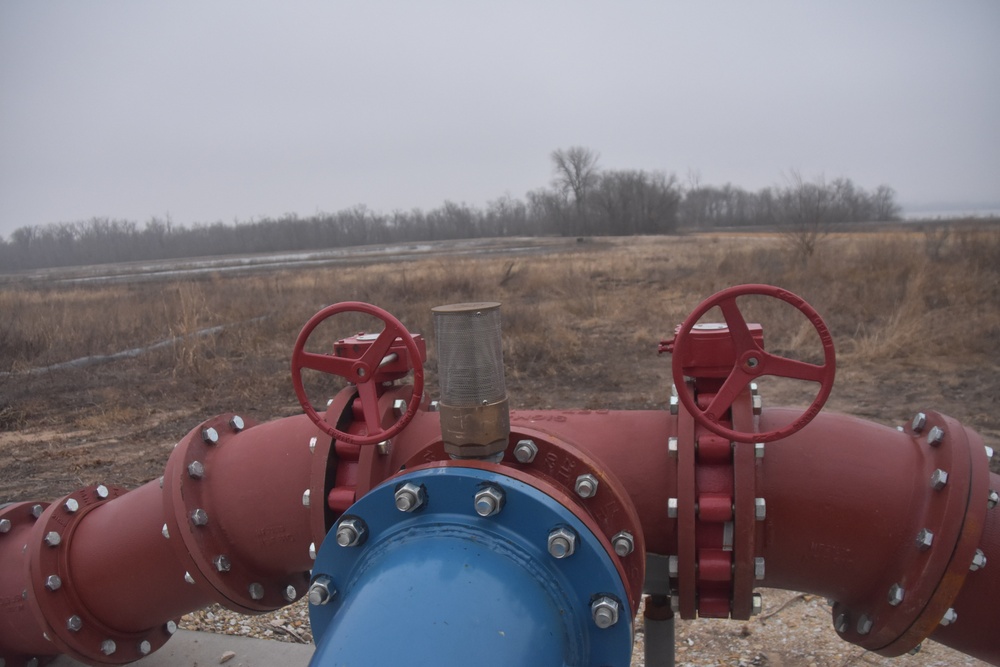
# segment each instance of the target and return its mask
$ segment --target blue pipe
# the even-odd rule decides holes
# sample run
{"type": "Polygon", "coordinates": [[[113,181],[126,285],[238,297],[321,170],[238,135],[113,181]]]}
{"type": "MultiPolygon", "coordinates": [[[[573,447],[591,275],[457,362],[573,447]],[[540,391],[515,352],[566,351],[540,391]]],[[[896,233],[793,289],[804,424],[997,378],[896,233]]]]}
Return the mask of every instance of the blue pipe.
{"type": "Polygon", "coordinates": [[[310,667],[403,665],[509,667],[522,665],[564,667],[603,666],[629,667],[634,610],[629,608],[626,590],[608,550],[572,512],[538,488],[491,470],[450,466],[420,470],[389,480],[356,502],[327,536],[318,555],[312,577],[310,616],[317,648],[310,667]],[[550,532],[561,529],[576,536],[573,554],[555,559],[548,546],[550,532]],[[499,511],[483,517],[476,511],[475,497],[486,487],[500,491],[499,511]],[[421,504],[413,511],[397,509],[397,489],[417,489],[421,504]],[[608,608],[618,605],[617,621],[609,625],[608,608]]]}

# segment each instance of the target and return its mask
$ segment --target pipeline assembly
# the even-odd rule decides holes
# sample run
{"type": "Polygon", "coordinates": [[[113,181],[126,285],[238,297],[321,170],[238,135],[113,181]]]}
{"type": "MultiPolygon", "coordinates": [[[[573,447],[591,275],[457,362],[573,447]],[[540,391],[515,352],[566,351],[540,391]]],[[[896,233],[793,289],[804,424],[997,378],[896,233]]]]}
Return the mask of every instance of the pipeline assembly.
{"type": "Polygon", "coordinates": [[[93,666],[137,662],[168,642],[181,615],[216,602],[244,614],[264,613],[307,597],[316,649],[310,665],[470,664],[484,665],[627,666],[631,657],[635,617],[645,594],[646,666],[673,665],[673,618],[750,618],[762,608],[757,586],[806,592],[832,599],[832,624],[842,639],[884,656],[906,655],[928,638],[1000,666],[1000,636],[994,635],[1000,591],[1000,478],[988,469],[992,451],[973,430],[942,414],[926,409],[898,429],[822,410],[836,376],[834,342],[819,313],[793,293],[763,284],[724,289],[698,306],[659,349],[672,354],[673,389],[663,410],[510,410],[505,389],[499,303],[456,304],[433,309],[440,398],[423,389],[427,342],[389,314],[373,305],[347,301],[318,311],[300,333],[292,355],[292,382],[305,414],[260,424],[229,413],[201,422],[176,444],[161,478],[133,490],[95,484],[50,502],[20,502],[0,506],[0,667],[37,666],[62,653],[93,666]],[[819,336],[823,362],[808,363],[765,351],[763,327],[745,320],[737,298],[774,298],[797,309],[819,336]],[[307,351],[308,338],[326,320],[352,311],[381,319],[383,331],[340,338],[333,350],[307,351]],[[756,380],[769,374],[814,386],[809,408],[765,407],[756,380]],[[305,370],[344,377],[349,383],[321,412],[312,407],[303,378],[305,370]],[[715,306],[725,322],[699,322],[715,306]]]}

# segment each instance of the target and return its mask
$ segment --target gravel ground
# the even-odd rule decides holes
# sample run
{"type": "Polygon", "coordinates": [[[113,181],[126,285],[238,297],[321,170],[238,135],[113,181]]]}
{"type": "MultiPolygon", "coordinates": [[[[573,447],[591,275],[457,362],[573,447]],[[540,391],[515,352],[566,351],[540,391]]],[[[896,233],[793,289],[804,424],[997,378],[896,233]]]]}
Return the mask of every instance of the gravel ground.
{"type": "MultiPolygon", "coordinates": [[[[764,609],[759,616],[747,621],[704,620],[678,621],[676,628],[676,667],[730,666],[735,667],[841,667],[870,665],[904,667],[979,667],[987,664],[930,641],[924,643],[919,653],[894,659],[884,658],[842,641],[833,630],[829,606],[822,597],[763,588],[764,609]]],[[[240,615],[216,605],[184,616],[179,626],[186,629],[307,644],[312,642],[307,603],[302,600],[278,611],[254,617],[240,615]]],[[[641,612],[636,623],[634,648],[631,667],[647,667],[643,656],[645,635],[641,612]]]]}

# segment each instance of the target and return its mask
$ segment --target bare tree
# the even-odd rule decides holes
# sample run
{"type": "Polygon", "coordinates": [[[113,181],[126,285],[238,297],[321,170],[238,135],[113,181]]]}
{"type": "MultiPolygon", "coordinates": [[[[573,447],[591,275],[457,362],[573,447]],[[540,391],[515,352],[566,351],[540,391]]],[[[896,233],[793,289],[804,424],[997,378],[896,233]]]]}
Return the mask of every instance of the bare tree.
{"type": "Polygon", "coordinates": [[[554,174],[553,184],[560,192],[567,196],[571,194],[576,205],[582,206],[586,196],[597,183],[599,170],[598,166],[599,154],[587,148],[575,146],[565,150],[559,149],[552,152],[551,157],[554,167],[554,174]]]}
{"type": "Polygon", "coordinates": [[[781,232],[786,240],[791,245],[803,264],[807,263],[819,244],[829,233],[831,192],[822,176],[813,182],[806,182],[798,170],[793,170],[787,178],[788,185],[779,191],[779,219],[781,232]]]}

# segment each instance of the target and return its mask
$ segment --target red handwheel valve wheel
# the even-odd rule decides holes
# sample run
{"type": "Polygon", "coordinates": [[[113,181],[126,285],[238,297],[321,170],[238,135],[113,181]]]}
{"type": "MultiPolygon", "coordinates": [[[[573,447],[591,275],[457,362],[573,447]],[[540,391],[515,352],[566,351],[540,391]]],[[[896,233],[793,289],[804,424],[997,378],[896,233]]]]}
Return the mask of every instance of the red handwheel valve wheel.
{"type": "Polygon", "coordinates": [[[363,302],[341,302],[320,310],[303,327],[294,346],[291,363],[293,387],[297,397],[306,414],[321,430],[336,439],[353,445],[372,445],[395,436],[409,423],[418,409],[423,392],[424,377],[421,351],[413,337],[399,321],[385,310],[363,302]],[[342,377],[357,386],[367,430],[365,435],[350,434],[340,430],[328,422],[311,406],[302,381],[302,372],[305,368],[342,377]],[[373,316],[382,321],[385,327],[360,357],[355,359],[305,351],[305,344],[318,325],[330,317],[345,312],[359,312],[373,316]],[[390,349],[397,340],[402,341],[411,362],[413,375],[412,393],[404,413],[390,426],[382,428],[378,404],[378,370],[390,353],[390,349]]]}
{"type": "Polygon", "coordinates": [[[835,375],[835,353],[833,339],[824,321],[812,306],[795,294],[774,286],[757,284],[748,284],[725,289],[706,299],[692,312],[678,329],[673,345],[672,373],[680,401],[698,423],[717,435],[739,442],[769,442],[786,437],[800,430],[818,414],[831,392],[835,375]],[[808,408],[793,422],[781,428],[765,432],[737,432],[720,424],[739,395],[751,381],[766,375],[789,378],[819,384],[818,393],[808,408]],[[736,301],[738,296],[757,295],[775,298],[789,304],[805,315],[820,337],[825,362],[818,365],[784,357],[766,352],[753,336],[736,301]],[[691,333],[700,318],[716,305],[721,309],[735,350],[735,363],[716,394],[704,409],[699,408],[685,381],[684,365],[691,354],[691,333]]]}

